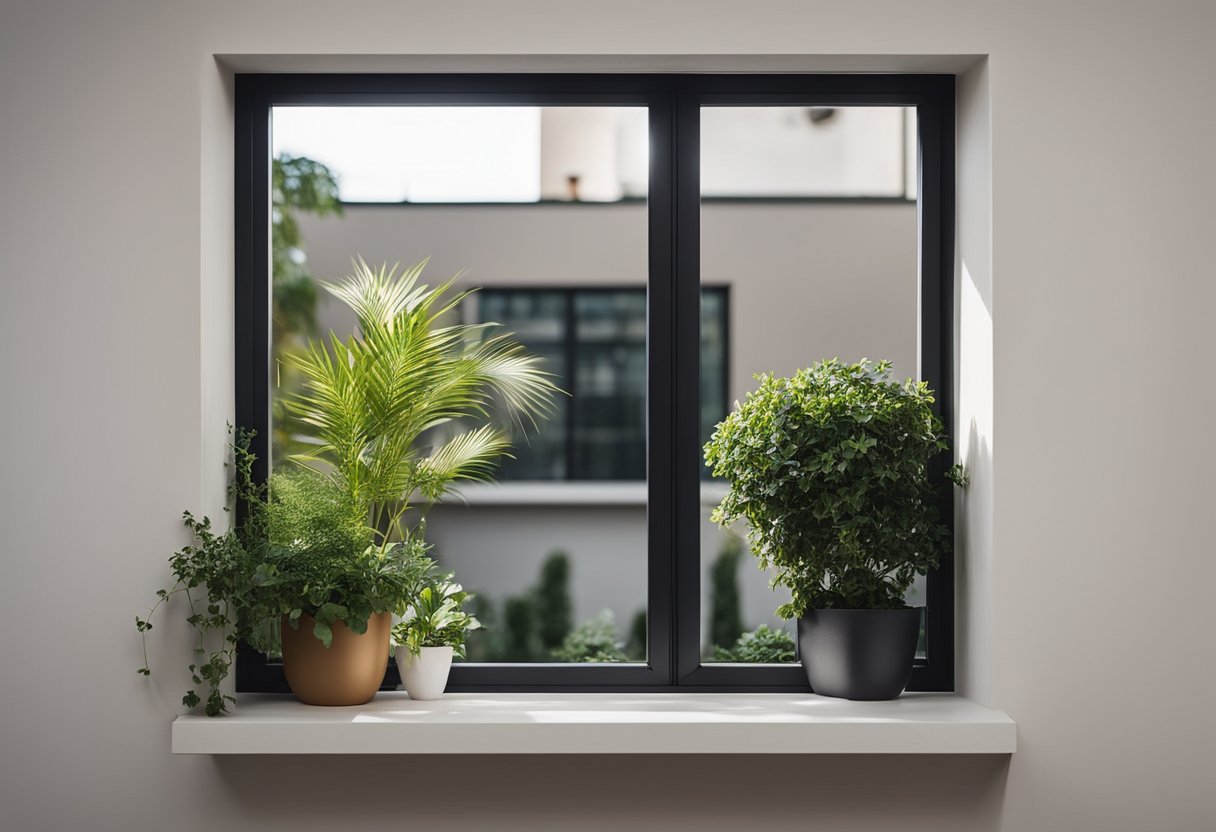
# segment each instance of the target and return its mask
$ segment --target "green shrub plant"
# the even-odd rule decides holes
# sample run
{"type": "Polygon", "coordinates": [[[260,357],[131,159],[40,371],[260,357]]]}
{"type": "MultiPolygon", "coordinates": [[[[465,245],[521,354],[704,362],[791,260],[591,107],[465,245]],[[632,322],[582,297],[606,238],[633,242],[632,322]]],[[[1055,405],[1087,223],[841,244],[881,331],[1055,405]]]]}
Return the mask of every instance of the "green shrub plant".
{"type": "Polygon", "coordinates": [[[788,587],[792,599],[776,611],[783,618],[800,617],[811,609],[899,609],[916,575],[934,568],[953,542],[944,518],[947,482],[964,485],[962,470],[956,465],[933,477],[930,462],[948,449],[943,427],[933,410],[933,395],[924,382],[892,382],[889,362],[846,364],[834,359],[818,363],[785,379],[766,374],[758,376],[759,385],[716,429],[704,452],[715,476],[727,479],[730,488],[712,516],[723,526],[745,521],[750,547],[763,569],[773,569],[773,585],[788,587]]]}

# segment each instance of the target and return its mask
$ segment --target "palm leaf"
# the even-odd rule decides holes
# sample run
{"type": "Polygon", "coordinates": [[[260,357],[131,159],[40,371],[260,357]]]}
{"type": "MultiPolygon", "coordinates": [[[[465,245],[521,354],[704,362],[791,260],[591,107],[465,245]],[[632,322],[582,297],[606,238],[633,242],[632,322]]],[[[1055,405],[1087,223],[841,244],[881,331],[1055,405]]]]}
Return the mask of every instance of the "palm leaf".
{"type": "Polygon", "coordinates": [[[489,423],[493,411],[533,426],[553,410],[553,378],[539,368],[542,362],[505,334],[489,334],[496,324],[449,324],[452,314],[468,293],[451,291],[458,275],[433,288],[420,281],[427,259],[399,271],[399,266],[372,268],[361,258],[354,259],[350,276],[324,287],[356,313],[360,333],[344,340],[331,333],[328,341],[315,341],[290,359],[304,381],[303,390],[288,396],[287,406],[310,434],[311,450],[296,459],[326,472],[377,521],[387,509],[389,527],[398,523],[414,492],[435,500],[456,480],[491,479],[495,461],[510,451],[511,443],[505,432],[489,423]],[[424,456],[422,444],[440,426],[471,421],[483,423],[451,438],[424,456]]]}
{"type": "Polygon", "coordinates": [[[496,461],[511,449],[510,441],[504,433],[490,425],[484,425],[451,438],[419,464],[423,480],[420,487],[425,495],[432,499],[442,495],[448,484],[456,480],[485,481],[491,480],[496,461]]]}

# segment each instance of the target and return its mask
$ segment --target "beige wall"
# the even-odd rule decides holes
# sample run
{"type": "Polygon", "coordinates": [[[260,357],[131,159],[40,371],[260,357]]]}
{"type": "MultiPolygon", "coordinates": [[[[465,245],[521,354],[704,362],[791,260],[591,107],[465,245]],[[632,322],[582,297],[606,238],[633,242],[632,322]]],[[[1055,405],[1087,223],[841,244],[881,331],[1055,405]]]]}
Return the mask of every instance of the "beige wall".
{"type": "MultiPolygon", "coordinates": [[[[647,2],[576,6],[557,2],[426,4],[396,2],[7,2],[0,13],[0,251],[4,461],[0,809],[6,829],[325,829],[408,823],[431,829],[806,828],[865,830],[1201,830],[1216,826],[1211,784],[1216,738],[1207,698],[1213,689],[1209,477],[1216,459],[1210,425],[1212,167],[1215,10],[1204,0],[1004,3],[647,2]],[[215,55],[372,55],[370,67],[953,68],[972,62],[938,55],[989,55],[986,67],[970,77],[961,170],[960,281],[976,289],[961,329],[978,337],[991,323],[991,435],[980,393],[970,406],[978,465],[986,471],[983,508],[964,507],[969,541],[962,684],[1019,721],[1019,752],[1011,759],[498,759],[222,760],[169,757],[168,736],[187,654],[181,627],[166,623],[152,643],[156,677],[145,683],[131,619],[165,578],[164,555],[184,541],[175,519],[182,508],[218,504],[223,419],[230,414],[231,106],[215,55]]],[[[242,58],[243,66],[349,67],[334,58],[242,58]]],[[[960,370],[963,382],[985,382],[983,358],[960,370]]]]}

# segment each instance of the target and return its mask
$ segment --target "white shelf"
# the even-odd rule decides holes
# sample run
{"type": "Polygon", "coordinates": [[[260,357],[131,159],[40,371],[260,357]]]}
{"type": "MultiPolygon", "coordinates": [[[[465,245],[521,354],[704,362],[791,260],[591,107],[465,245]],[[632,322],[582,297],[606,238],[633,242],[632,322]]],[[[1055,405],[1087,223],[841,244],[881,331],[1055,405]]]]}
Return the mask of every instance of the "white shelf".
{"type": "Polygon", "coordinates": [[[1016,725],[1005,713],[980,706],[954,694],[911,693],[891,702],[853,702],[803,694],[449,694],[434,702],[412,701],[403,693],[381,693],[368,705],[343,708],[310,707],[284,695],[242,694],[232,715],[214,718],[198,715],[180,716],[172,726],[172,749],[175,754],[746,754],[1009,754],[1016,750],[1016,725]]]}
{"type": "MultiPolygon", "coordinates": [[[[594,507],[645,506],[647,502],[647,483],[642,481],[603,482],[591,481],[510,481],[502,483],[467,483],[442,497],[440,503],[447,505],[493,506],[585,506],[594,507]]],[[[706,507],[716,506],[725,495],[728,486],[721,482],[702,482],[700,489],[700,504],[706,507]]]]}

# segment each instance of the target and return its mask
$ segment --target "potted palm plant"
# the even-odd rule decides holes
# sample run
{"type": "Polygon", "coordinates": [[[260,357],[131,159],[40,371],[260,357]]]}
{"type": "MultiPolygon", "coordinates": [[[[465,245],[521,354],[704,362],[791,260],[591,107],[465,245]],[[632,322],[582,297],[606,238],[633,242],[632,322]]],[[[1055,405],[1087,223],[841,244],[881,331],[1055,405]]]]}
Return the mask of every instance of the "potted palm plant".
{"type": "MultiPolygon", "coordinates": [[[[237,641],[244,640],[269,653],[281,647],[286,681],[301,700],[315,704],[361,704],[373,696],[383,677],[389,653],[391,615],[406,610],[432,566],[414,508],[442,496],[455,482],[490,479],[495,461],[510,450],[509,433],[493,416],[533,423],[551,409],[554,387],[536,358],[491,325],[462,325],[448,320],[467,292],[450,292],[454,278],[434,288],[419,282],[426,260],[402,271],[384,266],[376,270],[357,258],[352,275],[324,287],[354,310],[360,331],[346,339],[333,335],[287,357],[305,380],[301,389],[285,396],[285,405],[306,429],[307,452],[294,456],[300,470],[273,476],[268,484],[254,483],[247,436],[238,436],[233,496],[243,509],[229,533],[216,534],[208,520],[185,519],[197,539],[171,559],[176,584],[160,594],[158,606],[174,594],[206,591],[206,616],[193,609],[188,620],[198,629],[226,631],[225,647],[191,667],[197,685],[209,683],[208,713],[221,713],[231,699],[220,692],[219,683],[231,667],[237,641]]],[[[149,617],[136,620],[141,633],[150,629],[149,617]]],[[[191,706],[201,699],[192,690],[183,700],[191,706]]]]}
{"type": "Polygon", "coordinates": [[[439,698],[444,691],[454,655],[463,658],[468,634],[481,626],[477,619],[462,608],[473,596],[451,580],[452,574],[424,585],[391,633],[395,647],[395,658],[404,688],[412,699],[431,700],[439,698]]]}
{"type": "Polygon", "coordinates": [[[907,607],[904,598],[915,577],[935,567],[953,542],[942,512],[947,480],[964,485],[961,467],[953,465],[939,482],[929,476],[930,459],[948,448],[942,424],[932,411],[933,397],[925,382],[892,382],[889,362],[847,364],[829,359],[785,379],[761,374],[758,387],[717,427],[704,452],[714,474],[729,481],[729,490],[712,516],[723,526],[745,520],[752,550],[762,568],[772,571],[772,585],[789,588],[792,600],[776,609],[782,618],[798,618],[800,657],[815,693],[852,699],[896,698],[910,679],[918,637],[921,610],[907,607]]]}
{"type": "MultiPolygon", "coordinates": [[[[529,354],[507,334],[493,334],[493,325],[467,325],[449,321],[468,292],[451,292],[455,277],[434,288],[420,282],[426,259],[398,273],[396,267],[373,268],[357,257],[351,276],[323,287],[354,311],[359,332],[344,340],[331,333],[328,342],[316,341],[288,359],[304,379],[303,390],[287,395],[286,408],[306,427],[309,450],[294,457],[298,463],[332,481],[372,531],[374,547],[382,553],[419,537],[413,507],[440,498],[455,481],[490,480],[496,461],[511,448],[510,434],[490,417],[495,408],[503,418],[533,422],[551,409],[554,387],[539,358],[529,354]]],[[[312,640],[284,638],[283,661],[290,685],[294,667],[321,668],[309,678],[334,678],[318,661],[337,662],[335,657],[318,652],[312,640]]],[[[390,622],[387,613],[378,618],[374,636],[381,665],[388,652],[390,622]]]]}

